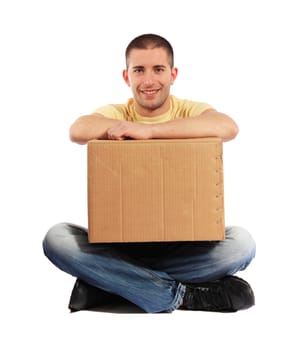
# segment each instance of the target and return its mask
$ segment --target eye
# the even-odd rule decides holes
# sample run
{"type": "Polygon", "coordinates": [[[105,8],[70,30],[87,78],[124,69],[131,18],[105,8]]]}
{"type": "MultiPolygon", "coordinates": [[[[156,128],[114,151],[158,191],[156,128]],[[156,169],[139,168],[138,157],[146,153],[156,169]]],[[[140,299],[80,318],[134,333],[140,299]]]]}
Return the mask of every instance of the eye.
{"type": "Polygon", "coordinates": [[[143,68],[134,68],[133,71],[135,73],[142,73],[144,71],[143,68]]]}
{"type": "Polygon", "coordinates": [[[160,73],[165,71],[164,67],[156,67],[155,70],[156,72],[160,73]]]}

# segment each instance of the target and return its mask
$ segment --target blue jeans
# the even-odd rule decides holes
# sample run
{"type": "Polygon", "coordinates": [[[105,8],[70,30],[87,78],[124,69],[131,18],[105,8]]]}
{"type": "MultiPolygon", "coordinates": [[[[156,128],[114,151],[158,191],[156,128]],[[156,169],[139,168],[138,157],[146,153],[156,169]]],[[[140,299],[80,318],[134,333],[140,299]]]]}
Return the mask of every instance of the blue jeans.
{"type": "Polygon", "coordinates": [[[165,311],[170,312],[178,308],[182,303],[187,283],[196,283],[214,280],[237,272],[246,268],[255,255],[255,242],[247,231],[240,227],[226,227],[226,239],[222,241],[177,242],[137,243],[107,243],[89,244],[87,237],[87,229],[73,224],[61,223],[50,228],[43,241],[44,254],[60,269],[90,284],[113,294],[119,295],[146,311],[152,313],[165,311]]]}

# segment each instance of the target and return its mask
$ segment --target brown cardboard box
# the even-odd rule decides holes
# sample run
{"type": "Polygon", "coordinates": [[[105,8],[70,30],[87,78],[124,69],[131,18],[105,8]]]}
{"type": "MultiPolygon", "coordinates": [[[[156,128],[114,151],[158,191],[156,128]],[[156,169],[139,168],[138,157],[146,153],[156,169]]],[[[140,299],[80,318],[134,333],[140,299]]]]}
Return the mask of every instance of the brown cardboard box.
{"type": "Polygon", "coordinates": [[[216,138],[207,138],[203,139],[163,140],[89,141],[88,146],[88,216],[89,242],[124,242],[169,241],[224,240],[224,209],[223,184],[222,141],[216,138]]]}

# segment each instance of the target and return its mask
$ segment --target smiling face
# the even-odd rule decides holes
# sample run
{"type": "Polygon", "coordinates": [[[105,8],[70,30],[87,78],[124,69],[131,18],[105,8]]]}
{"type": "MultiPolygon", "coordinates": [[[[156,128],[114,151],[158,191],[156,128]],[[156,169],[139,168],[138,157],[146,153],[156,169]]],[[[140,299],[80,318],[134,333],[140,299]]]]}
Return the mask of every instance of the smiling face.
{"type": "Polygon", "coordinates": [[[154,48],[150,49],[132,49],[128,57],[127,68],[123,72],[123,77],[128,86],[130,86],[135,100],[135,107],[137,112],[143,116],[152,117],[160,115],[166,112],[170,106],[170,87],[176,79],[177,73],[177,68],[171,68],[170,62],[167,52],[164,48],[154,48]]]}

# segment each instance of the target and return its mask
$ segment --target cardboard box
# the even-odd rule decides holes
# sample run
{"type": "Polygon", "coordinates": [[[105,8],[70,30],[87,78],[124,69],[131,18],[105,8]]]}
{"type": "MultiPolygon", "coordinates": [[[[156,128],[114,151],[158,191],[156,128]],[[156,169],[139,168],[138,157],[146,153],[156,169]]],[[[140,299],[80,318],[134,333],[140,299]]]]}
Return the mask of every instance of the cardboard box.
{"type": "Polygon", "coordinates": [[[222,140],[215,138],[199,139],[161,140],[89,141],[88,146],[88,218],[89,242],[140,242],[173,241],[224,240],[225,231],[224,218],[222,140]]]}

